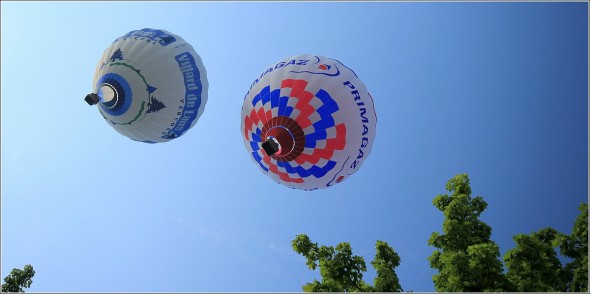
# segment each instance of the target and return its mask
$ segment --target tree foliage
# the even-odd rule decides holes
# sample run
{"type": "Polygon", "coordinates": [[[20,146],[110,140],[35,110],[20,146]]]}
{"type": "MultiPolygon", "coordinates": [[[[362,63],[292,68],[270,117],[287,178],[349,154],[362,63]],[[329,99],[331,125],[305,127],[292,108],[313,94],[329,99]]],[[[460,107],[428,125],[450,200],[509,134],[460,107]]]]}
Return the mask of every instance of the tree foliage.
{"type": "Polygon", "coordinates": [[[8,276],[4,278],[4,282],[6,282],[2,284],[2,292],[24,292],[23,288],[29,288],[32,283],[32,279],[35,273],[34,268],[30,265],[25,265],[24,269],[22,270],[14,268],[8,276]]]}
{"type": "Polygon", "coordinates": [[[555,249],[558,245],[561,234],[552,228],[545,228],[529,235],[525,234],[520,234],[513,237],[513,239],[516,243],[516,247],[510,250],[505,254],[504,259],[508,271],[506,276],[515,291],[524,292],[535,292],[564,291],[566,290],[563,270],[555,249]]]}
{"type": "Polygon", "coordinates": [[[502,274],[503,268],[500,258],[499,248],[495,242],[491,241],[491,227],[478,218],[487,207],[487,203],[479,196],[474,198],[470,197],[472,192],[467,174],[459,174],[448,181],[445,189],[453,194],[438,195],[434,199],[432,204],[444,214],[443,234],[434,231],[428,241],[429,245],[439,249],[433,252],[429,259],[431,268],[437,269],[439,273],[433,276],[436,291],[466,292],[501,291],[506,282],[502,274]]]}
{"type": "Polygon", "coordinates": [[[571,234],[566,236],[563,236],[560,241],[560,253],[572,259],[572,261],[565,265],[564,274],[567,278],[566,283],[567,290],[577,292],[588,292],[588,203],[582,203],[579,208],[580,213],[575,222],[571,234]]]}
{"type": "Polygon", "coordinates": [[[378,240],[375,245],[376,249],[376,254],[374,259],[371,263],[374,268],[375,268],[377,275],[374,280],[372,290],[379,292],[399,292],[403,291],[396,273],[394,269],[400,265],[401,259],[399,256],[386,242],[378,240]]]}
{"type": "MultiPolygon", "coordinates": [[[[439,271],[433,277],[435,289],[440,292],[517,292],[567,292],[588,292],[588,204],[582,203],[579,208],[580,213],[576,220],[570,235],[565,235],[550,227],[528,234],[519,234],[513,237],[516,246],[506,252],[500,261],[500,250],[497,244],[491,240],[491,227],[479,219],[488,206],[481,196],[471,197],[472,192],[467,174],[459,174],[449,180],[446,185],[446,189],[450,194],[437,195],[433,200],[433,205],[444,214],[443,233],[433,232],[427,244],[437,248],[428,259],[431,267],[439,271]],[[572,260],[563,266],[558,256],[558,252],[572,260]]],[[[377,274],[372,286],[362,280],[366,267],[364,259],[353,254],[349,243],[343,242],[334,247],[322,246],[312,242],[307,235],[301,234],[292,241],[293,250],[306,257],[309,269],[314,270],[319,267],[322,281],[315,280],[303,286],[303,290],[309,292],[329,291],[334,292],[367,292],[371,291],[390,292],[403,291],[394,269],[400,264],[400,256],[384,241],[376,241],[376,255],[371,264],[376,270],[377,274]]]]}
{"type": "Polygon", "coordinates": [[[367,268],[363,257],[352,254],[352,248],[348,242],[339,243],[335,248],[331,246],[320,246],[316,243],[312,243],[309,237],[304,234],[299,234],[292,242],[292,246],[295,252],[302,255],[307,259],[306,263],[311,271],[319,267],[322,281],[315,280],[303,286],[302,289],[307,292],[387,292],[402,291],[398,278],[394,270],[395,267],[399,266],[401,260],[399,256],[386,242],[380,241],[376,241],[376,253],[375,257],[371,263],[377,271],[377,276],[374,281],[374,285],[367,284],[363,280],[363,272],[366,272],[367,268]]]}

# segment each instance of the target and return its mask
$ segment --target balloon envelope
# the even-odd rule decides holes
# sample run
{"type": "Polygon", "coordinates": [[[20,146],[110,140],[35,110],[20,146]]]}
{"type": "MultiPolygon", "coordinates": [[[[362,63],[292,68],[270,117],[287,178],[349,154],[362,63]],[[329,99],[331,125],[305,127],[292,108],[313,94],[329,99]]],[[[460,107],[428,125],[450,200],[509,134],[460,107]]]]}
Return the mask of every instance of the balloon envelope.
{"type": "Polygon", "coordinates": [[[85,100],[90,104],[98,104],[98,109],[104,118],[115,130],[133,140],[149,143],[165,142],[181,136],[194,126],[203,112],[207,101],[208,84],[206,71],[201,59],[192,46],[179,36],[164,30],[144,29],[132,31],[116,39],[104,52],[96,68],[93,84],[93,94],[89,94],[85,100]]]}
{"type": "Polygon", "coordinates": [[[336,60],[317,55],[302,54],[284,59],[268,67],[253,83],[244,99],[241,116],[241,129],[246,149],[261,171],[277,182],[292,188],[311,190],[328,187],[340,182],[358,170],[370,153],[375,136],[377,120],[372,98],[363,83],[352,70],[336,60]]]}

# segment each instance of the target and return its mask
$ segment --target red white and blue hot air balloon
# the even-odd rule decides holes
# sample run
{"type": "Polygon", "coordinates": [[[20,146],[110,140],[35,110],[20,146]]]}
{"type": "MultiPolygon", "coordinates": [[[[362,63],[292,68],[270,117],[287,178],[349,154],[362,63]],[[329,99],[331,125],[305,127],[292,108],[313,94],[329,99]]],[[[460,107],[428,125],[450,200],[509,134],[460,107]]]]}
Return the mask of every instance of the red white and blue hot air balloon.
{"type": "Polygon", "coordinates": [[[246,149],[261,171],[277,182],[288,187],[309,190],[328,187],[340,182],[359,169],[370,153],[376,132],[376,115],[372,98],[364,84],[353,71],[338,61],[323,56],[303,54],[284,59],[268,67],[253,83],[244,99],[241,116],[241,129],[246,149]]]}
{"type": "Polygon", "coordinates": [[[198,120],[203,113],[207,100],[208,84],[206,71],[201,59],[192,46],[179,36],[163,30],[145,28],[132,31],[116,39],[104,52],[96,67],[92,93],[87,95],[85,99],[88,104],[93,105],[98,104],[98,109],[108,124],[121,134],[133,140],[149,143],[166,142],[185,134],[198,120]]]}

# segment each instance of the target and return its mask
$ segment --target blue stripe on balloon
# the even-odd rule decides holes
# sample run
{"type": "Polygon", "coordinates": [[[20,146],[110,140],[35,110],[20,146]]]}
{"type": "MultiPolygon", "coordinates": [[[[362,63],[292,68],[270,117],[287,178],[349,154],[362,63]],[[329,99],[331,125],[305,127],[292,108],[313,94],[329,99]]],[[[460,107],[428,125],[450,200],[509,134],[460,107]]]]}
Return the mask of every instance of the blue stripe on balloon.
{"type": "Polygon", "coordinates": [[[322,89],[321,89],[316,93],[316,97],[317,97],[322,101],[323,105],[317,109],[317,111],[320,115],[321,118],[326,117],[339,110],[338,104],[333,100],[329,94],[329,93],[322,89]]]}
{"type": "Polygon", "coordinates": [[[275,89],[277,90],[273,90],[270,94],[271,108],[274,108],[279,107],[280,91],[280,89],[275,89]]]}
{"type": "Polygon", "coordinates": [[[261,168],[267,172],[269,172],[269,169],[265,166],[264,165],[262,162],[258,162],[258,163],[261,167],[261,168]]]}
{"type": "Polygon", "coordinates": [[[262,141],[261,137],[257,134],[253,133],[251,133],[252,139],[252,141],[257,142],[262,142],[262,141]]]}
{"type": "Polygon", "coordinates": [[[251,153],[254,159],[258,162],[260,162],[262,159],[258,153],[257,151],[255,151],[251,152],[251,153]]]}
{"type": "Polygon", "coordinates": [[[314,176],[317,178],[320,178],[324,176],[325,174],[336,166],[336,162],[334,161],[328,161],[324,167],[319,167],[315,165],[311,167],[308,171],[314,176]]]}
{"type": "Polygon", "coordinates": [[[270,86],[267,86],[263,88],[260,93],[263,105],[267,104],[270,100],[270,86]]]}
{"type": "Polygon", "coordinates": [[[324,89],[319,89],[317,93],[314,95],[317,97],[325,104],[330,102],[331,100],[332,102],[334,101],[327,91],[323,90],[324,89]]]}
{"type": "Polygon", "coordinates": [[[295,174],[297,173],[295,169],[288,163],[290,162],[280,162],[282,167],[284,167],[287,172],[287,173],[291,174],[295,174]]]}
{"type": "Polygon", "coordinates": [[[253,99],[252,100],[252,106],[255,106],[261,99],[260,93],[256,95],[255,95],[253,99]]]}
{"type": "Polygon", "coordinates": [[[320,115],[322,117],[328,116],[335,112],[339,110],[339,108],[337,104],[334,100],[330,100],[326,102],[323,105],[317,109],[317,111],[320,115]]]}
{"type": "Polygon", "coordinates": [[[324,130],[331,127],[335,126],[335,124],[334,120],[332,116],[328,116],[326,117],[325,117],[313,124],[314,128],[317,130],[324,130]]]}
{"type": "Polygon", "coordinates": [[[295,166],[294,169],[298,175],[302,178],[304,178],[309,176],[312,174],[309,171],[300,166],[295,166]]]}
{"type": "Polygon", "coordinates": [[[284,114],[287,107],[287,105],[289,97],[285,96],[283,96],[279,98],[278,103],[278,114],[281,116],[285,116],[284,114]]]}
{"type": "Polygon", "coordinates": [[[258,150],[260,149],[259,144],[260,143],[256,142],[250,141],[250,144],[253,151],[258,150]]]}
{"type": "Polygon", "coordinates": [[[294,108],[290,106],[286,106],[284,111],[282,115],[288,117],[290,117],[294,109],[294,108]]]}
{"type": "Polygon", "coordinates": [[[305,138],[306,142],[309,141],[313,141],[326,139],[327,138],[327,134],[326,130],[320,130],[322,131],[317,131],[317,132],[306,135],[305,138]]]}

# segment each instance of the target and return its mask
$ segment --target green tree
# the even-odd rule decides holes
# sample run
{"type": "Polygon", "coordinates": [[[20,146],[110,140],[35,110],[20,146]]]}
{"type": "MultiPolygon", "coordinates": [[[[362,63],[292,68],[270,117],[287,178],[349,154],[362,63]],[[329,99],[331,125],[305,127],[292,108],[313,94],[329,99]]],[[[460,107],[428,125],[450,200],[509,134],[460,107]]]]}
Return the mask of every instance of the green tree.
{"type": "Polygon", "coordinates": [[[369,285],[362,280],[363,276],[363,272],[366,272],[366,265],[363,257],[352,254],[352,250],[350,244],[346,242],[339,243],[335,248],[331,246],[320,246],[316,243],[312,243],[309,237],[304,234],[299,234],[292,242],[292,246],[295,252],[302,255],[306,258],[309,269],[314,270],[319,267],[322,281],[315,280],[311,283],[305,285],[301,288],[307,292],[370,292],[374,291],[383,292],[387,292],[402,291],[398,278],[394,270],[395,267],[399,266],[401,260],[399,256],[386,242],[380,241],[376,241],[376,253],[375,257],[371,263],[377,271],[377,276],[374,281],[374,286],[369,285]]]}
{"type": "Polygon", "coordinates": [[[499,258],[500,254],[498,245],[490,239],[491,233],[491,227],[479,219],[480,214],[487,208],[487,204],[480,195],[474,198],[470,196],[472,192],[467,174],[459,174],[448,181],[445,189],[453,194],[438,195],[433,200],[433,205],[444,213],[443,234],[434,231],[428,241],[429,245],[438,248],[429,258],[430,266],[440,272],[432,277],[437,291],[460,292],[502,291],[505,287],[506,281],[503,275],[503,267],[499,258]]]}
{"type": "Polygon", "coordinates": [[[560,253],[574,260],[565,265],[565,275],[570,279],[567,279],[567,290],[577,292],[588,292],[588,203],[582,203],[579,207],[580,213],[576,220],[571,235],[563,236],[560,241],[560,253]]]}
{"type": "Polygon", "coordinates": [[[22,270],[14,268],[8,276],[4,278],[4,282],[6,282],[2,284],[2,292],[24,292],[23,288],[29,288],[32,283],[32,279],[35,273],[34,268],[30,265],[25,265],[24,269],[22,270]]]}
{"type": "Polygon", "coordinates": [[[394,269],[400,265],[401,259],[399,256],[386,242],[378,240],[375,245],[376,249],[376,253],[375,257],[371,263],[374,268],[375,268],[377,275],[374,280],[372,290],[379,292],[402,292],[402,289],[394,269]]]}
{"type": "Polygon", "coordinates": [[[529,235],[525,234],[518,234],[512,238],[516,243],[516,247],[510,250],[505,254],[504,259],[508,271],[506,277],[513,287],[514,291],[527,292],[566,291],[562,265],[558,258],[555,250],[558,245],[561,234],[552,228],[545,228],[529,235]]]}

